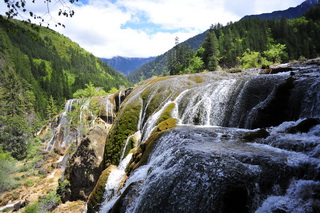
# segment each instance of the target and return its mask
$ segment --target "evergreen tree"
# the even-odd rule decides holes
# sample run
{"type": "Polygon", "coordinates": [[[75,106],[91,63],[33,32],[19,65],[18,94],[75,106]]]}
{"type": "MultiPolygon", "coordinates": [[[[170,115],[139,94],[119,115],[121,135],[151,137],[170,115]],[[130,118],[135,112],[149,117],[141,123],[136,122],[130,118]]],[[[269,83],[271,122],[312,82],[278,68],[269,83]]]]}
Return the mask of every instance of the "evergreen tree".
{"type": "Polygon", "coordinates": [[[46,110],[47,108],[47,112],[49,119],[50,121],[53,117],[54,116],[58,114],[58,109],[55,102],[54,98],[51,96],[50,95],[48,102],[48,104],[46,110]]]}
{"type": "Polygon", "coordinates": [[[175,43],[176,44],[172,51],[170,51],[168,59],[167,66],[169,70],[170,75],[175,75],[184,73],[185,69],[188,67],[189,67],[191,61],[190,61],[193,56],[193,52],[188,45],[184,44],[179,44],[179,40],[176,36],[175,43]]]}
{"type": "Polygon", "coordinates": [[[218,46],[218,41],[214,31],[214,29],[212,25],[211,27],[207,33],[206,32],[206,37],[202,45],[202,46],[204,49],[202,59],[204,63],[204,68],[212,71],[216,70],[216,69],[218,65],[218,59],[219,55],[218,46]]]}

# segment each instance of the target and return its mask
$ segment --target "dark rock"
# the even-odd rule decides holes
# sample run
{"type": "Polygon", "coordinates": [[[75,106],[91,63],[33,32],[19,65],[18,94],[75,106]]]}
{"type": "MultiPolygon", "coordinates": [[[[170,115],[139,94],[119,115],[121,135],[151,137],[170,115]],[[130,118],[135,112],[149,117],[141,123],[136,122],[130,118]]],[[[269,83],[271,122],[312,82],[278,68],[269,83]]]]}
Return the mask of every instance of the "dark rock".
{"type": "Polygon", "coordinates": [[[15,211],[18,211],[21,207],[21,201],[20,201],[16,203],[15,203],[13,207],[14,212],[15,211]]]}
{"type": "Polygon", "coordinates": [[[291,71],[294,69],[290,67],[273,67],[275,68],[263,69],[264,70],[260,71],[260,74],[274,74],[282,72],[286,72],[291,71]]]}
{"type": "Polygon", "coordinates": [[[49,171],[45,169],[40,169],[38,173],[38,174],[43,175],[47,174],[48,172],[49,174],[49,171]]]}
{"type": "Polygon", "coordinates": [[[274,91],[271,98],[268,100],[266,100],[265,104],[259,108],[258,107],[257,113],[255,119],[251,124],[250,128],[254,129],[256,128],[260,128],[274,126],[281,124],[284,121],[290,120],[290,116],[287,110],[289,106],[289,100],[291,92],[291,91],[294,87],[295,78],[291,77],[290,77],[285,80],[285,82],[277,86],[274,91]]]}
{"type": "Polygon", "coordinates": [[[63,155],[64,155],[61,149],[55,148],[54,149],[54,153],[55,153],[62,156],[63,155]]]}
{"type": "Polygon", "coordinates": [[[116,111],[119,111],[121,103],[125,100],[126,96],[127,98],[133,90],[133,88],[129,88],[124,90],[122,89],[121,91],[121,89],[116,93],[114,95],[115,108],[116,111]]]}
{"type": "Polygon", "coordinates": [[[36,155],[45,155],[49,153],[48,151],[44,150],[42,151],[41,151],[36,155]]]}
{"type": "Polygon", "coordinates": [[[28,200],[23,200],[16,202],[13,206],[13,211],[17,211],[26,206],[30,203],[29,202],[28,200]]]}
{"type": "Polygon", "coordinates": [[[253,141],[259,138],[266,138],[270,135],[268,131],[267,131],[263,128],[261,129],[259,129],[256,131],[246,133],[242,138],[243,139],[249,141],[253,141]]]}
{"type": "Polygon", "coordinates": [[[320,58],[314,58],[316,59],[311,59],[306,61],[306,64],[313,65],[320,65],[320,58]]]}
{"type": "Polygon", "coordinates": [[[309,118],[302,121],[298,124],[297,125],[290,128],[285,131],[288,133],[294,134],[299,132],[304,133],[309,132],[310,129],[315,126],[319,124],[320,124],[320,119],[316,118],[309,118]]]}
{"type": "Polygon", "coordinates": [[[39,161],[41,162],[36,163],[35,168],[37,168],[37,169],[42,167],[43,163],[43,161],[39,161]]]}

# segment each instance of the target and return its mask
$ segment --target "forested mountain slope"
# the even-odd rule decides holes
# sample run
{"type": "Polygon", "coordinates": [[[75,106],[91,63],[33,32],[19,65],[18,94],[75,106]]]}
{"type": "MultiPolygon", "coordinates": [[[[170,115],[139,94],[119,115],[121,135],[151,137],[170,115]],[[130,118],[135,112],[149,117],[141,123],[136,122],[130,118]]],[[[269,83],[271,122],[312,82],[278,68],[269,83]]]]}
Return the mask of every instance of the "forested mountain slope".
{"type": "MultiPolygon", "coordinates": [[[[154,75],[160,75],[164,73],[168,72],[167,65],[167,58],[170,53],[170,52],[174,50],[172,49],[157,57],[153,60],[145,64],[144,65],[128,75],[128,80],[135,83],[145,79],[147,79],[153,76],[154,75]]],[[[192,50],[196,51],[201,45],[205,38],[205,36],[207,31],[204,32],[185,41],[180,44],[184,45],[188,45],[192,50]]]]}
{"type": "Polygon", "coordinates": [[[0,52],[2,60],[6,61],[6,67],[1,71],[7,73],[9,70],[26,83],[35,97],[35,103],[36,111],[45,116],[45,111],[49,97],[52,96],[58,105],[64,104],[65,99],[70,99],[76,90],[84,88],[87,83],[91,82],[98,87],[102,87],[106,92],[114,87],[117,88],[121,85],[129,86],[126,79],[119,73],[103,62],[99,59],[83,49],[69,39],[52,30],[45,28],[31,28],[17,21],[13,21],[13,27],[3,20],[0,24],[0,52]]]}
{"type": "MultiPolygon", "coordinates": [[[[282,61],[296,60],[300,57],[313,58],[319,56],[320,52],[320,42],[318,37],[320,29],[319,20],[319,16],[320,6],[315,6],[308,11],[305,15],[299,18],[289,20],[285,18],[279,19],[270,19],[249,18],[223,26],[219,24],[212,27],[216,38],[215,44],[218,50],[217,59],[220,67],[225,68],[235,67],[239,65],[239,59],[248,50],[262,53],[267,50],[270,41],[275,44],[284,44],[286,48],[285,51],[288,54],[284,56],[282,61]]],[[[168,73],[167,60],[174,48],[158,57],[153,61],[149,62],[128,76],[128,79],[132,82],[137,82],[143,79],[149,78],[155,75],[162,75],[168,73]]],[[[189,45],[190,49],[197,50],[202,44],[205,39],[207,31],[178,45],[189,45]]]]}
{"type": "Polygon", "coordinates": [[[30,152],[30,148],[35,141],[33,136],[39,131],[41,127],[46,121],[59,113],[67,99],[70,99],[77,90],[86,88],[88,85],[102,88],[107,92],[110,90],[114,90],[122,85],[128,87],[130,84],[122,75],[96,57],[87,52],[69,39],[52,30],[41,27],[32,27],[17,21],[8,21],[1,17],[0,26],[0,141],[0,154],[3,150],[10,153],[15,159],[24,159],[30,152]]]}

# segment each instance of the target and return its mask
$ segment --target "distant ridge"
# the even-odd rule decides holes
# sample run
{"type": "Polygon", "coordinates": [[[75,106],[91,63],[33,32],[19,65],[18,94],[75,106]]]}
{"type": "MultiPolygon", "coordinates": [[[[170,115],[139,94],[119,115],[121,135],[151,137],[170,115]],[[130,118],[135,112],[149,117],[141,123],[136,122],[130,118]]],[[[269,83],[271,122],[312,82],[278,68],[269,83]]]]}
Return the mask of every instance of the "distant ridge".
{"type": "Polygon", "coordinates": [[[319,4],[319,0],[307,0],[295,7],[291,7],[285,10],[270,12],[272,13],[266,13],[254,15],[248,15],[244,16],[241,20],[249,18],[271,19],[280,19],[283,17],[287,18],[288,19],[292,19],[301,17],[303,14],[311,8],[318,4],[319,4]]]}
{"type": "Polygon", "coordinates": [[[114,69],[121,72],[126,75],[128,75],[145,64],[155,59],[157,57],[139,58],[134,58],[117,56],[110,59],[102,58],[101,59],[114,69]]]}
{"type": "MultiPolygon", "coordinates": [[[[145,64],[127,76],[130,82],[136,83],[144,79],[150,78],[154,75],[160,75],[164,72],[168,71],[166,66],[167,62],[168,53],[174,49],[172,48],[163,54],[157,57],[153,60],[145,64]]],[[[258,15],[251,15],[245,16],[239,21],[253,17],[258,17],[262,19],[280,19],[284,16],[288,19],[299,18],[310,9],[318,4],[319,4],[319,0],[308,0],[295,7],[292,7],[286,10],[273,12],[274,13],[269,13],[258,15]]],[[[186,44],[190,46],[191,49],[196,50],[200,47],[205,38],[207,30],[183,42],[182,44],[186,44]]]]}

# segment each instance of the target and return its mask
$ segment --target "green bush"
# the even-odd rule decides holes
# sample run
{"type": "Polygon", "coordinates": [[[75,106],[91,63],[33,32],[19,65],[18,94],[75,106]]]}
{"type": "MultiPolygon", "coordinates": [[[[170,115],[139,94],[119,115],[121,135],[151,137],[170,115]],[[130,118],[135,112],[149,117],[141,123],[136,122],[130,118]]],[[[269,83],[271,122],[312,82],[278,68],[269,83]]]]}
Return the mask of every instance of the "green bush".
{"type": "Polygon", "coordinates": [[[16,171],[15,162],[15,161],[11,156],[10,154],[3,152],[1,145],[0,147],[0,192],[6,191],[11,189],[16,188],[16,187],[18,183],[15,179],[10,177],[10,173],[11,174],[16,171]]]}
{"type": "Polygon", "coordinates": [[[29,206],[22,212],[25,213],[37,213],[50,212],[54,210],[58,205],[59,204],[61,199],[60,198],[57,194],[56,191],[51,191],[45,196],[46,197],[40,198],[40,200],[29,206]]]}
{"type": "Polygon", "coordinates": [[[39,209],[39,205],[38,202],[35,203],[29,206],[27,206],[23,212],[24,213],[40,213],[39,209]]]}

